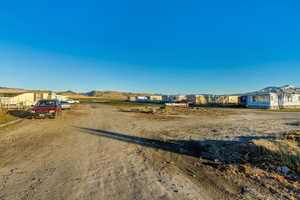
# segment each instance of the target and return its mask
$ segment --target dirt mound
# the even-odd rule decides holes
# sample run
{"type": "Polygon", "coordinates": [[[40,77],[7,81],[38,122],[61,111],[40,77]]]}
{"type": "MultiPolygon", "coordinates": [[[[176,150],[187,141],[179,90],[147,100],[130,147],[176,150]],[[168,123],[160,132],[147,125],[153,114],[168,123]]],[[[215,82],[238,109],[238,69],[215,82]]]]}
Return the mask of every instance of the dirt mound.
{"type": "Polygon", "coordinates": [[[155,106],[144,106],[140,105],[142,106],[130,107],[121,107],[118,109],[122,112],[128,112],[135,113],[139,114],[138,117],[153,119],[163,119],[172,118],[170,119],[180,118],[180,116],[195,115],[199,116],[212,117],[226,116],[227,115],[234,114],[232,113],[234,112],[225,110],[210,108],[194,108],[172,107],[167,107],[161,106],[163,107],[155,106]]]}

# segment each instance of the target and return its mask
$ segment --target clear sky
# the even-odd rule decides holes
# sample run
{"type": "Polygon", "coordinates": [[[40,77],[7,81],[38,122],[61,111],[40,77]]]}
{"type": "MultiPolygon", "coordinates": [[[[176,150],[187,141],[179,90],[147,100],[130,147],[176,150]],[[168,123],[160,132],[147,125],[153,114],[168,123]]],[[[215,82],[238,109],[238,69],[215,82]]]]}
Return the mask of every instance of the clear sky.
{"type": "Polygon", "coordinates": [[[14,87],[31,89],[72,90],[78,91],[101,90],[166,93],[235,93],[252,91],[268,86],[278,86],[289,84],[300,86],[300,0],[280,0],[213,0],[209,1],[195,0],[153,0],[149,1],[133,0],[113,0],[105,1],[93,0],[67,1],[61,0],[15,1],[1,1],[0,12],[0,86],[14,87]]]}

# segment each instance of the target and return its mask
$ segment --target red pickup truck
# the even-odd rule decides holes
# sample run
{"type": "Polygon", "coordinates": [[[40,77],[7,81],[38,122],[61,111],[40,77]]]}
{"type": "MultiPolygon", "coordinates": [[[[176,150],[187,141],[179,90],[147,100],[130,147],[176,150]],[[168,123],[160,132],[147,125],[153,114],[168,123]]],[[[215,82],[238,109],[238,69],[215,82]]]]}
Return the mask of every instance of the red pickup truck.
{"type": "Polygon", "coordinates": [[[48,117],[51,118],[55,118],[61,111],[61,109],[60,102],[56,100],[41,100],[37,102],[37,103],[34,107],[30,109],[30,117],[33,118],[44,118],[48,117]]]}

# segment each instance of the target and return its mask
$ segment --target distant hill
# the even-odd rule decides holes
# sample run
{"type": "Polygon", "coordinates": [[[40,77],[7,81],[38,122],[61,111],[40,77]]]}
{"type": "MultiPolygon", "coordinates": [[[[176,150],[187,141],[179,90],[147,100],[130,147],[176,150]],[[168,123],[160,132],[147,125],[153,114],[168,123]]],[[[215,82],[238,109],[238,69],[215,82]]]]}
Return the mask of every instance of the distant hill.
{"type": "Polygon", "coordinates": [[[73,91],[69,90],[67,91],[57,92],[57,94],[62,95],[67,95],[65,96],[74,95],[79,95],[79,94],[73,91]]]}
{"type": "Polygon", "coordinates": [[[94,97],[106,99],[119,99],[124,100],[128,98],[128,96],[139,96],[146,95],[150,95],[152,94],[134,93],[127,92],[111,91],[100,91],[94,90],[89,92],[83,93],[77,93],[73,91],[68,90],[68,91],[57,92],[57,94],[62,95],[68,96],[72,98],[79,98],[90,97],[94,97]]]}
{"type": "Polygon", "coordinates": [[[0,87],[1,90],[4,91],[11,91],[9,92],[16,91],[14,92],[19,91],[27,91],[27,90],[16,88],[0,87]]]}
{"type": "Polygon", "coordinates": [[[18,90],[22,90],[18,88],[12,88],[4,87],[0,87],[0,89],[10,89],[15,90],[13,89],[18,90]]]}
{"type": "MultiPolygon", "coordinates": [[[[94,90],[89,92],[83,93],[78,93],[71,90],[66,90],[68,91],[55,92],[57,93],[55,94],[68,96],[72,98],[76,98],[95,97],[107,99],[126,99],[130,96],[139,96],[152,95],[154,94],[136,93],[127,92],[111,91],[100,91],[94,90]]],[[[25,91],[23,89],[13,88],[4,87],[0,87],[0,89],[7,89],[11,91],[12,90],[18,90],[18,91],[22,90],[25,91]]],[[[28,91],[38,91],[36,90],[25,90],[28,91]]]]}
{"type": "Polygon", "coordinates": [[[126,92],[112,91],[91,91],[87,93],[84,94],[91,97],[95,97],[110,98],[127,99],[128,96],[139,96],[146,95],[150,95],[152,94],[135,93],[126,92]]]}

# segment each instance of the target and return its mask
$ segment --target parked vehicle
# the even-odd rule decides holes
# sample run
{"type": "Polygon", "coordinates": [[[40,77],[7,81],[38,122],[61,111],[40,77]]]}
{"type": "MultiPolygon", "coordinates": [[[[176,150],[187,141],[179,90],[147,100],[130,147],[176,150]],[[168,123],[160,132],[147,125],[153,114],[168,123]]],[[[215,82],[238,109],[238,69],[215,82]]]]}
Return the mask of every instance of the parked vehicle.
{"type": "Polygon", "coordinates": [[[74,104],[75,102],[75,100],[71,99],[69,99],[65,102],[68,102],[70,104],[74,104]]]}
{"type": "Polygon", "coordinates": [[[32,118],[47,118],[45,117],[51,118],[55,118],[61,111],[61,106],[59,101],[57,100],[41,100],[37,102],[38,103],[29,110],[30,116],[32,118]]]}
{"type": "Polygon", "coordinates": [[[81,102],[78,100],[68,99],[70,100],[65,101],[71,104],[76,104],[81,102]]]}
{"type": "Polygon", "coordinates": [[[69,102],[65,101],[61,101],[60,103],[61,107],[62,110],[71,109],[71,104],[69,102]]]}

